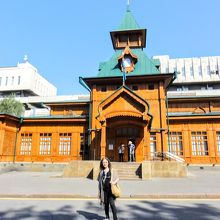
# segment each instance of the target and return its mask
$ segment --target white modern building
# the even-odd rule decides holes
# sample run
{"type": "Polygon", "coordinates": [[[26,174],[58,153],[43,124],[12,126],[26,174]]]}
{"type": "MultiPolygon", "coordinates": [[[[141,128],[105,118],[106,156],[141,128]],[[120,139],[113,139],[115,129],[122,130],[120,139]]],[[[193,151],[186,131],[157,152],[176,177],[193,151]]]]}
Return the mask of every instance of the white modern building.
{"type": "Polygon", "coordinates": [[[0,97],[2,98],[7,96],[11,94],[15,95],[15,97],[42,96],[42,97],[47,96],[56,96],[57,92],[57,88],[43,77],[44,76],[41,76],[36,68],[28,62],[27,56],[24,57],[24,62],[22,63],[18,63],[17,66],[11,67],[0,67],[0,97]]]}
{"type": "Polygon", "coordinates": [[[153,59],[159,59],[160,63],[160,73],[169,73],[176,72],[176,78],[172,84],[169,88],[168,93],[168,97],[179,96],[213,96],[220,95],[220,56],[199,57],[187,58],[180,58],[172,59],[167,55],[162,56],[154,56],[153,59]]]}

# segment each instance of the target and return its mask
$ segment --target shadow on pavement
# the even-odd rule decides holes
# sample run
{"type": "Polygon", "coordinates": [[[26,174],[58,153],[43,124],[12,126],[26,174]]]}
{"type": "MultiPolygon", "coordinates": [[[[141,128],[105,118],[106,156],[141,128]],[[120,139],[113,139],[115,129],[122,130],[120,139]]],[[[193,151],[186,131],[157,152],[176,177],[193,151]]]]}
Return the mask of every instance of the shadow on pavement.
{"type": "Polygon", "coordinates": [[[85,217],[85,219],[98,220],[103,220],[103,216],[98,215],[98,214],[86,211],[78,210],[77,213],[80,213],[78,214],[85,217]]]}
{"type": "MultiPolygon", "coordinates": [[[[148,201],[139,201],[136,206],[136,201],[131,202],[127,201],[125,202],[129,204],[123,204],[124,200],[117,203],[118,212],[118,216],[120,220],[129,220],[127,219],[136,220],[144,220],[148,219],[159,220],[190,220],[194,219],[207,220],[215,220],[219,219],[220,214],[220,210],[213,205],[204,203],[202,201],[188,205],[187,202],[177,201],[168,202],[148,201]]],[[[22,219],[49,220],[65,220],[82,219],[99,220],[103,219],[104,214],[104,210],[94,202],[85,201],[84,205],[76,210],[76,207],[72,204],[63,206],[56,208],[55,210],[51,203],[51,208],[39,207],[39,205],[28,206],[24,207],[18,207],[14,208],[12,207],[0,212],[0,220],[18,220],[22,219]]]]}
{"type": "MultiPolygon", "coordinates": [[[[125,209],[129,210],[129,214],[125,217],[119,218],[122,219],[135,219],[142,220],[146,219],[161,220],[198,220],[196,219],[203,220],[216,220],[220,219],[220,210],[217,208],[211,205],[202,203],[203,202],[197,203],[196,203],[190,206],[186,203],[182,204],[181,205],[182,201],[176,201],[171,203],[167,202],[156,202],[141,201],[141,207],[139,202],[139,205],[127,205],[125,209]]],[[[123,216],[125,215],[124,210],[118,209],[119,215],[123,216]]]]}

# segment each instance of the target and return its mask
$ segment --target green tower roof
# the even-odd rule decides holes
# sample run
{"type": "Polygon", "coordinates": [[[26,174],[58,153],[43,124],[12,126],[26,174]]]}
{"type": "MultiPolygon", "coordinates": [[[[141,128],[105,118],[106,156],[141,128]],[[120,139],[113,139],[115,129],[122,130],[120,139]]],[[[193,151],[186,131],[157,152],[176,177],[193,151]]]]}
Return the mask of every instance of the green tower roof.
{"type": "Polygon", "coordinates": [[[136,30],[140,29],[140,28],[135,19],[128,6],[125,14],[123,18],[121,23],[117,29],[117,31],[130,30],[136,30]]]}
{"type": "MultiPolygon", "coordinates": [[[[160,72],[156,67],[157,64],[158,66],[158,60],[153,60],[147,57],[147,56],[142,49],[132,49],[132,53],[138,57],[137,60],[137,64],[136,62],[134,71],[127,74],[128,76],[141,75],[160,74],[160,72]]],[[[122,74],[121,68],[120,67],[118,63],[118,58],[121,54],[124,51],[122,50],[117,50],[114,54],[110,59],[109,61],[100,63],[99,70],[97,77],[110,77],[121,76],[122,74]]]]}

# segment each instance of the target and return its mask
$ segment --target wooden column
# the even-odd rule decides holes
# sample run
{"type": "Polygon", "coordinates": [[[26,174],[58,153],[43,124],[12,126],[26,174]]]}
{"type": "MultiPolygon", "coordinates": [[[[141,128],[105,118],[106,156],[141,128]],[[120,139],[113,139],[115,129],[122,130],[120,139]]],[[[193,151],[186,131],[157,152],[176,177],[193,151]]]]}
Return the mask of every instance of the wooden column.
{"type": "Polygon", "coordinates": [[[218,151],[217,140],[217,136],[215,127],[213,127],[213,145],[215,158],[215,162],[218,162],[218,151]]]}
{"type": "Polygon", "coordinates": [[[149,160],[150,158],[150,134],[147,129],[147,125],[142,129],[144,129],[144,133],[143,144],[143,160],[149,160]]]}
{"type": "Polygon", "coordinates": [[[101,156],[100,154],[101,158],[102,158],[106,156],[106,121],[102,124],[101,131],[101,156]]]}
{"type": "Polygon", "coordinates": [[[212,127],[210,125],[207,130],[207,137],[208,151],[210,159],[210,162],[215,163],[215,142],[216,142],[214,138],[213,131],[212,127]]]}
{"type": "Polygon", "coordinates": [[[52,137],[51,152],[51,160],[52,162],[56,161],[56,158],[59,157],[59,142],[60,142],[59,138],[59,134],[58,132],[54,132],[53,134],[52,132],[52,137]]]}
{"type": "Polygon", "coordinates": [[[190,147],[191,145],[189,133],[190,132],[187,128],[185,125],[182,131],[182,137],[183,151],[183,155],[188,158],[191,157],[191,147],[190,147]]]}
{"type": "Polygon", "coordinates": [[[156,151],[158,152],[162,152],[162,149],[161,144],[162,146],[161,139],[161,134],[157,132],[156,133],[156,151]]]}
{"type": "Polygon", "coordinates": [[[4,154],[3,153],[3,145],[4,141],[5,131],[2,125],[0,127],[0,155],[4,154]]]}
{"type": "Polygon", "coordinates": [[[73,160],[77,160],[78,159],[78,155],[79,141],[79,137],[80,133],[74,132],[72,134],[72,140],[71,144],[72,148],[71,154],[71,158],[73,158],[73,160]]]}
{"type": "MultiPolygon", "coordinates": [[[[37,161],[37,157],[39,154],[39,133],[33,132],[32,135],[32,149],[31,158],[32,162],[37,161]]],[[[21,135],[19,135],[19,139],[21,139],[21,135]]]]}

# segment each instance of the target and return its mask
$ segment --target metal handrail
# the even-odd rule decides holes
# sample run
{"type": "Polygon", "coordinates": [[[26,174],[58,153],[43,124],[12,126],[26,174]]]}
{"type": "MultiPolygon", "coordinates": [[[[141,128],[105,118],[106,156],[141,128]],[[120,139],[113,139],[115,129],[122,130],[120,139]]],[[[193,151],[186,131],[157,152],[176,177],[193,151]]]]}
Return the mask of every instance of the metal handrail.
{"type": "Polygon", "coordinates": [[[183,163],[186,161],[184,159],[176,155],[171,153],[172,152],[165,152],[166,157],[173,159],[179,162],[183,163]]]}
{"type": "Polygon", "coordinates": [[[154,152],[153,160],[155,160],[157,158],[161,158],[161,160],[163,160],[167,158],[172,159],[178,162],[184,163],[185,161],[184,159],[172,153],[167,151],[168,152],[154,152]]]}

